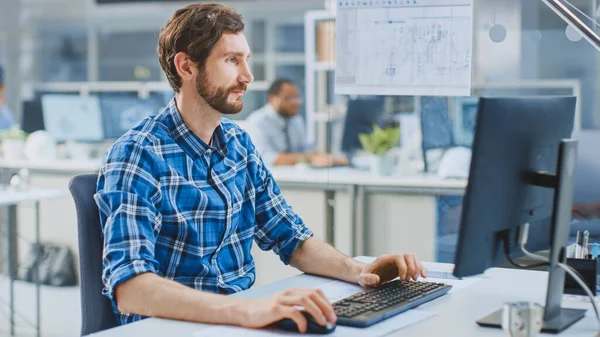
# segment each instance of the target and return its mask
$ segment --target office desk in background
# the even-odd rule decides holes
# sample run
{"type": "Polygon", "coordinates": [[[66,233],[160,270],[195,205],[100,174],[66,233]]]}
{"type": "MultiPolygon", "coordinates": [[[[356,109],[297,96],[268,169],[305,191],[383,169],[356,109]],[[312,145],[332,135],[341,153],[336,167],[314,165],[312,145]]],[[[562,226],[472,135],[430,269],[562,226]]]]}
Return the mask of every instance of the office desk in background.
{"type": "MultiPolygon", "coordinates": [[[[314,232],[317,237],[330,243],[346,255],[377,255],[399,252],[415,252],[424,260],[432,261],[436,260],[437,210],[437,198],[443,195],[463,195],[467,180],[443,179],[431,174],[397,175],[386,177],[375,177],[368,171],[344,167],[325,169],[300,169],[296,167],[276,167],[270,169],[279,185],[286,200],[314,232]]],[[[0,160],[0,171],[9,176],[22,168],[29,168],[32,186],[43,188],[66,188],[70,178],[76,174],[97,172],[101,164],[100,159],[86,161],[74,160],[62,160],[46,163],[32,163],[25,160],[0,160]]],[[[77,253],[76,219],[74,207],[70,195],[59,200],[42,203],[42,237],[68,246],[77,253]],[[60,217],[60,223],[54,223],[60,217]]],[[[298,273],[281,264],[277,256],[271,253],[253,249],[257,270],[257,286],[284,277],[298,273]]],[[[28,212],[19,212],[19,220],[30,221],[28,212]]],[[[26,236],[33,237],[32,233],[22,233],[26,236]]]]}
{"type": "MultiPolygon", "coordinates": [[[[419,307],[417,309],[433,313],[433,317],[419,323],[391,333],[385,336],[419,336],[480,337],[507,336],[501,329],[483,328],[476,325],[476,320],[502,307],[505,302],[530,301],[544,304],[547,279],[547,272],[492,268],[485,273],[483,279],[465,288],[451,293],[419,307]]],[[[196,332],[211,326],[209,325],[152,318],[101,332],[93,336],[100,337],[116,337],[143,336],[147,337],[178,336],[191,336],[196,332]]],[[[328,279],[302,274],[264,286],[251,289],[231,296],[246,298],[259,298],[269,296],[290,288],[315,288],[331,281],[328,279]]],[[[594,336],[598,330],[598,324],[591,309],[584,318],[558,336],[583,337],[594,336]]],[[[453,270],[452,264],[425,263],[427,270],[453,270]]],[[[360,257],[358,259],[368,262],[373,258],[360,257]]]]}
{"type": "MultiPolygon", "coordinates": [[[[36,245],[40,246],[40,220],[39,205],[41,200],[61,197],[67,193],[66,189],[37,189],[33,188],[23,192],[10,190],[4,186],[0,186],[0,207],[5,207],[5,217],[0,223],[5,225],[0,228],[6,227],[6,233],[3,229],[1,237],[5,237],[2,243],[2,249],[6,254],[6,268],[3,272],[8,275],[9,283],[9,306],[10,336],[14,335],[15,314],[14,307],[14,281],[17,275],[18,266],[17,233],[18,225],[16,217],[16,208],[18,204],[26,202],[34,202],[34,210],[35,220],[34,224],[35,240],[36,245]]],[[[40,284],[36,281],[36,315],[37,319],[36,326],[37,336],[40,337],[40,284]]],[[[38,277],[34,277],[38,281],[38,277]]]]}

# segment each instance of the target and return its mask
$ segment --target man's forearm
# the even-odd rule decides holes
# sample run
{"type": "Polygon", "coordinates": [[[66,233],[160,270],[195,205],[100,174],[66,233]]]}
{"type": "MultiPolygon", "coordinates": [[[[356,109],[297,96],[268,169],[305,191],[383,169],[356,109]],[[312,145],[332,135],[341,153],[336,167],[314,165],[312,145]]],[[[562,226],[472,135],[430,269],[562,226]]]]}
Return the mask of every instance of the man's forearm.
{"type": "Polygon", "coordinates": [[[134,277],[118,286],[115,293],[118,307],[120,312],[128,313],[146,316],[205,323],[222,324],[238,324],[240,319],[240,304],[245,300],[199,291],[151,273],[146,273],[134,277]]]}
{"type": "Polygon", "coordinates": [[[364,264],[349,257],[343,254],[328,244],[325,243],[316,238],[312,237],[302,243],[294,253],[291,259],[291,265],[304,272],[311,274],[334,278],[353,283],[358,283],[358,279],[364,264]]]}
{"type": "Polygon", "coordinates": [[[308,160],[308,155],[303,153],[278,153],[274,163],[275,166],[294,165],[298,163],[299,161],[304,160],[308,160]]]}

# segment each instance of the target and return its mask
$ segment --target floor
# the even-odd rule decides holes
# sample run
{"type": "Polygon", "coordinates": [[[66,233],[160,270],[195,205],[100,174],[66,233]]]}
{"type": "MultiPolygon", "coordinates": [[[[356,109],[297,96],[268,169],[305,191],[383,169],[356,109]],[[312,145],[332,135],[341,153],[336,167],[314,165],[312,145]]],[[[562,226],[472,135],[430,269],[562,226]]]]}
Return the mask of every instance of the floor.
{"type": "MultiPolygon", "coordinates": [[[[41,335],[45,337],[60,337],[79,336],[81,317],[79,303],[80,296],[78,287],[59,287],[41,286],[41,335]]],[[[16,311],[15,324],[16,336],[21,337],[36,336],[35,323],[35,285],[23,282],[15,281],[15,307],[16,311]]],[[[9,322],[9,284],[4,275],[0,274],[0,337],[10,337],[9,322]]]]}

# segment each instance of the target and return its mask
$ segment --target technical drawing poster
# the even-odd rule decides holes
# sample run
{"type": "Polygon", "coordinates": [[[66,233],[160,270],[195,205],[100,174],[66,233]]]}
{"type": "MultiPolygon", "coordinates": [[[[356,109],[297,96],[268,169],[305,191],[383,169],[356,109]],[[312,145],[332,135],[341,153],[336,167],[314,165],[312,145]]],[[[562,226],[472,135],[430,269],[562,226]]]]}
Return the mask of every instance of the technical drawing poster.
{"type": "Polygon", "coordinates": [[[337,0],[335,94],[366,95],[414,95],[469,96],[471,87],[471,73],[473,34],[473,9],[472,0],[363,0],[359,1],[337,0]]]}

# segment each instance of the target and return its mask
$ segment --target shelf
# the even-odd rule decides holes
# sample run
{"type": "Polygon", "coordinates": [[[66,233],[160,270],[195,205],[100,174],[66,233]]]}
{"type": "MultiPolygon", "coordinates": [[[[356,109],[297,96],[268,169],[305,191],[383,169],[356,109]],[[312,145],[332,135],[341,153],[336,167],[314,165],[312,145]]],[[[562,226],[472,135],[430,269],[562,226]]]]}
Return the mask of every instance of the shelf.
{"type": "Polygon", "coordinates": [[[320,61],[315,63],[315,71],[334,71],[335,69],[335,62],[331,61],[320,61]]]}

